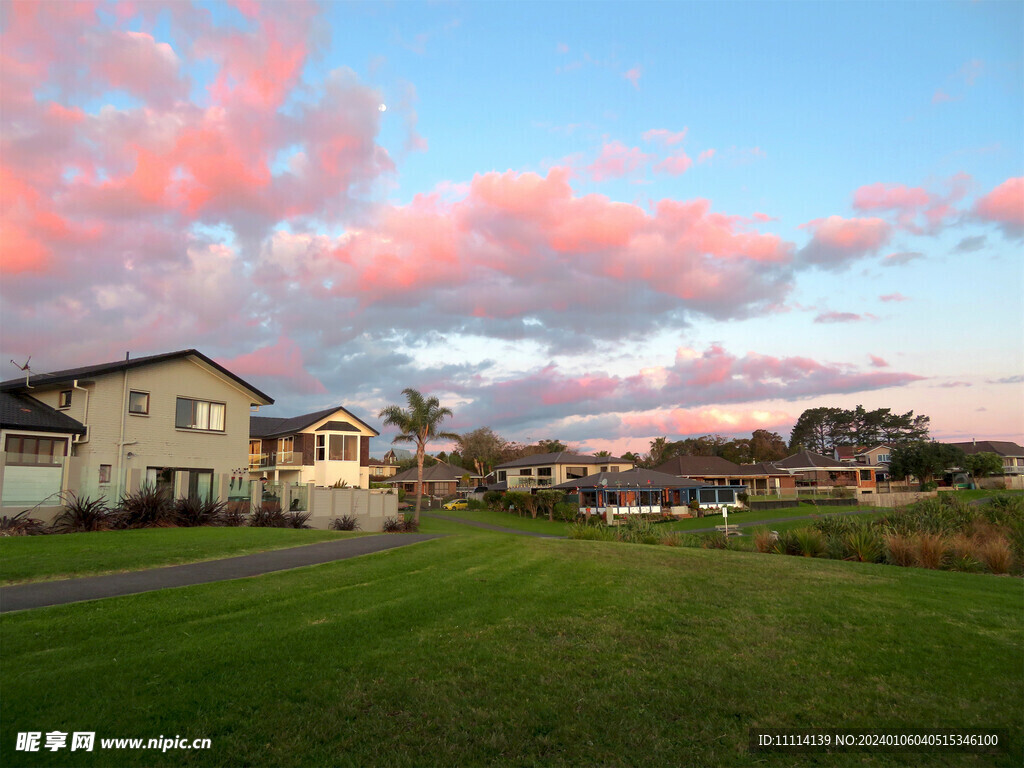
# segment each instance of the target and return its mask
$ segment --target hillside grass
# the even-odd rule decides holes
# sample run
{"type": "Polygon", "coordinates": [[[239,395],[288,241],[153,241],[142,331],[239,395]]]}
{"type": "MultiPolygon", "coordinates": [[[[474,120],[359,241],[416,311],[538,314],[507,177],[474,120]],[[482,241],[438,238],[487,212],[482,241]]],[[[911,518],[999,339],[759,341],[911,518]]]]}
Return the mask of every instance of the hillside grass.
{"type": "Polygon", "coordinates": [[[0,621],[4,707],[0,731],[0,762],[6,765],[286,766],[727,765],[1019,765],[1023,748],[1024,676],[1019,660],[1024,641],[1020,581],[1016,579],[733,552],[533,538],[483,532],[439,539],[351,560],[246,579],[3,615],[0,621]],[[820,755],[751,754],[746,750],[750,727],[917,730],[941,727],[1002,729],[1007,750],[997,755],[888,753],[820,755]],[[213,739],[211,751],[12,752],[17,731],[95,731],[98,738],[176,736],[213,739]]]}
{"type": "Polygon", "coordinates": [[[313,530],[237,527],[195,527],[191,528],[163,528],[0,538],[0,584],[89,576],[229,557],[314,543],[341,537],[366,534],[313,530]]]}

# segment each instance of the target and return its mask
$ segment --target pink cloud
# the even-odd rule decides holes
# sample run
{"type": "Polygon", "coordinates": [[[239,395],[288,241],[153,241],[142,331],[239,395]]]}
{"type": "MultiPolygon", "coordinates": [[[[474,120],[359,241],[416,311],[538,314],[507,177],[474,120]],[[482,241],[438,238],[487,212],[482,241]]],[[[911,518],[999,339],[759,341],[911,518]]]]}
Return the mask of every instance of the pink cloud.
{"type": "Polygon", "coordinates": [[[692,165],[692,159],[688,157],[684,151],[680,149],[677,152],[654,165],[654,170],[660,172],[675,176],[685,173],[692,165]]]}
{"type": "Polygon", "coordinates": [[[890,294],[882,295],[879,297],[881,301],[886,302],[900,302],[909,301],[908,297],[905,296],[898,292],[895,292],[890,294]]]}
{"type": "Polygon", "coordinates": [[[930,203],[930,195],[921,187],[911,188],[898,184],[890,185],[877,183],[871,185],[863,186],[855,191],[853,199],[854,208],[865,211],[896,209],[901,210],[922,208],[930,203]]]}
{"type": "Polygon", "coordinates": [[[639,148],[626,146],[617,140],[603,145],[600,156],[587,168],[594,181],[600,182],[612,178],[620,178],[636,171],[650,160],[651,156],[642,152],[639,148]]]}
{"type": "Polygon", "coordinates": [[[700,152],[698,156],[697,162],[700,164],[711,161],[715,155],[716,151],[713,147],[700,152]]]}
{"type": "Polygon", "coordinates": [[[1024,237],[1024,177],[1014,177],[1006,180],[975,202],[974,213],[978,218],[998,224],[1009,237],[1024,237]]]}
{"type": "Polygon", "coordinates": [[[682,131],[676,132],[669,131],[665,129],[651,129],[643,133],[642,137],[645,142],[650,142],[657,143],[663,146],[670,147],[683,143],[688,133],[688,128],[684,128],[682,131]]]}
{"type": "Polygon", "coordinates": [[[874,355],[869,355],[872,367],[878,368],[882,368],[889,367],[889,363],[884,359],[878,356],[874,355]]]}
{"type": "Polygon", "coordinates": [[[890,225],[880,218],[859,218],[847,219],[837,216],[831,216],[824,219],[817,219],[801,226],[813,232],[811,241],[802,251],[802,256],[807,263],[831,269],[840,268],[852,261],[875,252],[889,241],[891,230],[890,225]]]}
{"type": "Polygon", "coordinates": [[[958,213],[954,206],[966,192],[970,179],[966,174],[958,174],[945,181],[946,192],[930,192],[920,187],[908,187],[904,185],[876,183],[858,188],[853,194],[853,208],[863,212],[887,212],[895,214],[898,226],[916,234],[937,232],[947,221],[956,217],[958,213]],[[924,224],[918,223],[923,215],[924,224]]]}
{"type": "Polygon", "coordinates": [[[815,317],[814,323],[834,323],[857,322],[864,320],[865,316],[858,314],[846,312],[828,312],[822,313],[815,317]]]}
{"type": "Polygon", "coordinates": [[[281,336],[274,345],[262,347],[251,352],[227,359],[217,359],[218,363],[239,376],[250,378],[255,382],[259,380],[267,380],[301,394],[325,394],[327,391],[323,384],[306,370],[300,346],[291,339],[281,336]]]}
{"type": "Polygon", "coordinates": [[[951,102],[957,100],[941,89],[937,89],[932,96],[931,103],[934,105],[951,102]]]}
{"type": "Polygon", "coordinates": [[[642,67],[638,66],[635,66],[628,70],[623,74],[623,78],[629,80],[635,89],[639,90],[639,81],[642,75],[642,67]]]}

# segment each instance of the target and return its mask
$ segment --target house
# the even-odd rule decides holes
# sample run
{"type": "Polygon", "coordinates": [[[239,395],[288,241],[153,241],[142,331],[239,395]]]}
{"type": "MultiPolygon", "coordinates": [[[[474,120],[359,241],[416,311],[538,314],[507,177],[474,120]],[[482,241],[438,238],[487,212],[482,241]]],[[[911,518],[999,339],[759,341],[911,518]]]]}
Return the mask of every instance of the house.
{"type": "MultiPolygon", "coordinates": [[[[462,485],[464,477],[468,475],[472,479],[479,479],[478,475],[473,475],[465,468],[452,465],[440,460],[430,462],[429,457],[423,468],[423,494],[432,496],[443,497],[455,494],[462,485]]],[[[383,481],[408,493],[416,493],[418,470],[415,466],[383,481]]]]}
{"type": "Polygon", "coordinates": [[[67,415],[29,396],[0,390],[0,504],[3,508],[2,514],[12,516],[37,505],[44,509],[43,513],[34,512],[33,517],[53,516],[61,504],[60,494],[68,489],[69,472],[68,467],[71,445],[87,432],[84,425],[67,415]]]}
{"type": "Polygon", "coordinates": [[[501,464],[495,467],[496,484],[507,483],[507,490],[520,490],[552,486],[601,472],[617,472],[629,470],[633,467],[633,463],[624,459],[612,457],[601,457],[565,452],[556,452],[530,455],[501,464]]]}
{"type": "Polygon", "coordinates": [[[655,471],[699,481],[709,485],[730,486],[746,486],[746,493],[758,493],[765,494],[778,493],[795,488],[795,482],[790,474],[786,471],[765,463],[746,465],[739,465],[718,456],[677,456],[654,468],[655,471]]]}
{"type": "Polygon", "coordinates": [[[249,442],[249,477],[276,483],[284,482],[302,484],[311,483],[323,487],[340,483],[352,487],[368,488],[370,472],[370,439],[380,433],[342,406],[333,407],[289,418],[254,416],[250,419],[249,442]]]}
{"type": "Polygon", "coordinates": [[[370,458],[368,466],[371,481],[375,481],[379,482],[389,477],[394,477],[398,472],[398,460],[394,451],[390,448],[385,454],[383,459],[370,458]]]}
{"type": "Polygon", "coordinates": [[[892,446],[880,444],[870,448],[865,448],[861,446],[839,446],[834,449],[834,457],[845,464],[857,464],[875,468],[876,480],[884,480],[888,478],[888,471],[891,458],[892,446]]]}
{"type": "Polygon", "coordinates": [[[994,453],[1002,458],[1003,465],[1003,475],[1024,475],[1024,448],[1014,442],[1006,441],[979,441],[973,440],[969,442],[959,442],[950,444],[963,450],[965,454],[971,455],[986,452],[994,453]]]}
{"type": "Polygon", "coordinates": [[[604,471],[555,485],[555,489],[579,494],[580,511],[587,515],[596,514],[604,515],[609,511],[613,514],[661,513],[666,508],[677,514],[686,512],[691,501],[696,500],[702,509],[738,505],[737,495],[746,489],[742,486],[720,486],[642,468],[635,468],[619,472],[604,471]]]}
{"type": "Polygon", "coordinates": [[[795,475],[797,486],[812,487],[852,486],[865,491],[872,491],[876,488],[875,467],[857,464],[846,464],[834,458],[805,450],[774,463],[778,467],[795,475]]]}
{"type": "Polygon", "coordinates": [[[173,496],[217,496],[225,499],[229,479],[244,471],[251,407],[271,404],[273,399],[197,350],[189,349],[29,376],[0,383],[0,392],[30,397],[72,419],[85,429],[70,443],[68,488],[86,496],[101,494],[114,499],[146,482],[173,496]]]}

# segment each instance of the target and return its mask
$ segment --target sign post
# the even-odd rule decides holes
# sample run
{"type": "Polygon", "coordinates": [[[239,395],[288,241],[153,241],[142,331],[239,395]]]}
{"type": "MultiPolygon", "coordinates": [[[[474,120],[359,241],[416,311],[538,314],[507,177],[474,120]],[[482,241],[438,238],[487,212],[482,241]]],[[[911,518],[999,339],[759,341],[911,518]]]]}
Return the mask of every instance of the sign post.
{"type": "Polygon", "coordinates": [[[722,512],[725,525],[725,534],[727,540],[729,533],[728,530],[728,515],[729,509],[727,506],[723,508],[722,512]]]}

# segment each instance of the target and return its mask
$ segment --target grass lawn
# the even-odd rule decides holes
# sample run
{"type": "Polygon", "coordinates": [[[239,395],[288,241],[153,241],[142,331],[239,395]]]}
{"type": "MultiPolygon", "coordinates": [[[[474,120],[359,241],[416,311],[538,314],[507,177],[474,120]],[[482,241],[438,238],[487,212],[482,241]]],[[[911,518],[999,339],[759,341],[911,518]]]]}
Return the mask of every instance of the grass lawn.
{"type": "Polygon", "coordinates": [[[1024,690],[1021,582],[1017,579],[743,553],[484,534],[449,537],[347,561],[253,578],[3,615],[0,622],[4,708],[0,729],[0,762],[14,766],[208,766],[807,765],[1020,765],[1023,747],[1024,690]],[[750,727],[926,731],[938,727],[1001,729],[1009,751],[994,756],[888,753],[824,755],[749,754],[746,747],[750,727]],[[96,731],[95,752],[13,752],[18,731],[96,731]],[[102,751],[99,738],[162,736],[212,739],[210,751],[102,751]]]}
{"type": "MultiPolygon", "coordinates": [[[[545,515],[533,518],[512,513],[483,509],[445,510],[431,510],[431,514],[437,514],[446,517],[455,518],[525,531],[562,535],[566,534],[567,524],[560,521],[550,522],[545,515]]],[[[465,531],[468,526],[460,526],[458,531],[465,531]]]]}
{"type": "Polygon", "coordinates": [[[1012,495],[1017,496],[1024,495],[1024,491],[1016,490],[1005,491],[1003,490],[987,490],[975,489],[973,490],[939,491],[939,496],[942,497],[948,494],[968,501],[980,499],[987,499],[997,495],[1012,495]]]}
{"type": "Polygon", "coordinates": [[[125,571],[228,557],[313,543],[338,537],[367,534],[295,529],[198,527],[194,528],[162,528],[39,536],[0,538],[0,583],[35,581],[125,571]]]}

